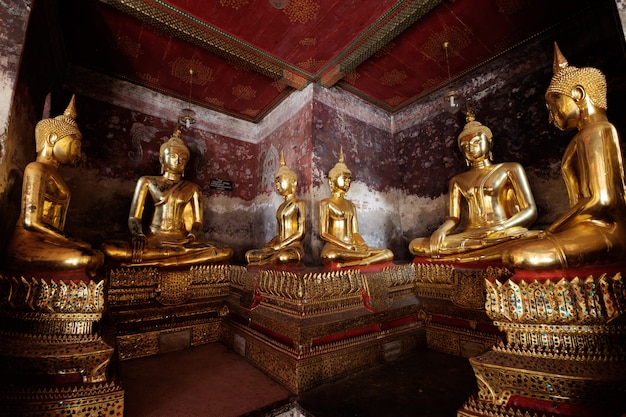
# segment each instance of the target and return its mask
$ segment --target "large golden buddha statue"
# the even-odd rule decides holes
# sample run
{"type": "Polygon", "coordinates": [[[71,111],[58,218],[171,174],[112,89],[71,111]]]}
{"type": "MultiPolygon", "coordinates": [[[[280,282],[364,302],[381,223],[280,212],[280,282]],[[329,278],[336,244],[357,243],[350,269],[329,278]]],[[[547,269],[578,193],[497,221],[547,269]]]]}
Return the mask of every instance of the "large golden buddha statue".
{"type": "Polygon", "coordinates": [[[128,220],[128,224],[132,237],[132,242],[108,242],[103,245],[103,250],[107,256],[125,266],[182,266],[218,262],[228,260],[233,254],[232,248],[200,239],[203,228],[202,194],[199,186],[182,178],[190,153],[181,136],[180,129],[177,125],[172,137],[161,146],[159,156],[162,172],[162,176],[143,176],[138,180],[132,201],[128,220]],[[150,200],[154,203],[154,211],[148,231],[145,234],[142,226],[144,209],[150,200]]]}
{"type": "Polygon", "coordinates": [[[534,199],[523,167],[517,162],[492,163],[493,134],[489,128],[476,121],[473,113],[468,106],[465,127],[458,137],[458,145],[470,169],[453,177],[449,183],[449,218],[429,237],[416,238],[410,242],[409,249],[412,254],[420,257],[435,258],[446,260],[474,260],[479,252],[481,260],[499,259],[501,253],[498,249],[488,253],[484,249],[534,233],[527,229],[536,219],[537,211],[534,199]],[[463,222],[461,218],[463,203],[467,206],[468,218],[463,222]],[[454,233],[460,223],[466,223],[464,230],[454,233]]]}
{"type": "Polygon", "coordinates": [[[570,208],[535,239],[517,243],[505,251],[502,258],[505,265],[512,268],[533,269],[564,268],[623,261],[626,250],[626,208],[624,175],[619,136],[615,128],[607,119],[606,80],[602,72],[594,68],[579,68],[570,66],[555,43],[554,73],[545,95],[550,121],[560,130],[578,129],[566,149],[562,160],[561,169],[569,197],[570,208]]]}
{"type": "Polygon", "coordinates": [[[352,202],[344,197],[350,188],[351,172],[344,162],[343,152],[341,148],[339,160],[329,172],[328,179],[332,196],[319,202],[319,237],[326,242],[321,252],[320,257],[323,263],[333,263],[338,267],[358,266],[393,261],[394,253],[388,249],[369,247],[359,233],[356,208],[352,202]]]}
{"type": "Polygon", "coordinates": [[[286,165],[283,152],[281,150],[280,167],[275,177],[275,182],[278,193],[284,197],[284,201],[278,208],[276,213],[277,227],[277,235],[270,240],[263,248],[248,250],[245,255],[247,262],[251,265],[260,265],[293,263],[299,264],[304,257],[304,251],[302,240],[305,234],[306,220],[306,207],[304,201],[296,199],[297,175],[286,165]]]}
{"type": "Polygon", "coordinates": [[[62,272],[83,270],[93,277],[97,268],[102,265],[104,258],[102,253],[94,249],[87,243],[68,236],[64,231],[71,193],[68,186],[57,170],[60,165],[70,165],[78,163],[81,158],[81,143],[82,135],[75,120],[77,116],[74,95],[64,113],[54,118],[44,119],[38,122],[35,129],[37,159],[26,166],[23,179],[21,213],[7,248],[7,268],[21,271],[62,272]]]}

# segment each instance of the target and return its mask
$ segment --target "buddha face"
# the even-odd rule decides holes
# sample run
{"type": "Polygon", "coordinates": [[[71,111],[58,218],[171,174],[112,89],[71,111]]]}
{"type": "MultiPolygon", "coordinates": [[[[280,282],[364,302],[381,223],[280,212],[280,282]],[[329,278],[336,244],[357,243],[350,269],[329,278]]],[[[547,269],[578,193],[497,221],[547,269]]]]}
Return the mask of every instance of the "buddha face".
{"type": "Polygon", "coordinates": [[[350,187],[351,179],[351,174],[348,172],[342,172],[334,178],[329,179],[330,187],[333,192],[339,192],[343,194],[347,193],[350,187]]]}
{"type": "Polygon", "coordinates": [[[169,147],[164,149],[163,153],[161,156],[161,162],[165,170],[171,172],[182,174],[188,161],[189,157],[188,153],[181,149],[173,147],[169,147]]]}
{"type": "Polygon", "coordinates": [[[549,121],[559,129],[564,131],[578,127],[577,126],[580,115],[580,109],[572,97],[557,92],[553,92],[546,95],[546,103],[549,113],[549,121]]]}
{"type": "Polygon", "coordinates": [[[488,158],[491,150],[491,140],[483,132],[479,132],[475,135],[462,138],[459,142],[459,148],[468,162],[478,162],[488,158]]]}
{"type": "Polygon", "coordinates": [[[293,194],[295,191],[296,184],[292,177],[288,175],[277,175],[275,178],[275,183],[277,191],[280,195],[285,196],[289,194],[293,194]]]}
{"type": "Polygon", "coordinates": [[[81,160],[81,143],[82,135],[74,133],[65,136],[55,141],[52,137],[53,145],[53,153],[56,160],[61,164],[68,164],[75,165],[81,160]]]}

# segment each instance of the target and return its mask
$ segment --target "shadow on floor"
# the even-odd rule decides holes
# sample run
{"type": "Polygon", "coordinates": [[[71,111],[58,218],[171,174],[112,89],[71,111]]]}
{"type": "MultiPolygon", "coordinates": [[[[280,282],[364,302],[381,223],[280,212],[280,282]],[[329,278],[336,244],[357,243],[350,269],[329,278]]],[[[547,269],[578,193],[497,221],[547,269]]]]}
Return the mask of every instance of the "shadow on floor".
{"type": "Polygon", "coordinates": [[[467,359],[428,350],[416,352],[410,356],[382,365],[378,365],[338,381],[315,388],[299,395],[294,395],[249,363],[239,355],[220,343],[214,343],[185,350],[121,362],[120,368],[125,394],[125,417],[308,417],[455,417],[457,410],[469,396],[477,391],[475,377],[467,359]]]}

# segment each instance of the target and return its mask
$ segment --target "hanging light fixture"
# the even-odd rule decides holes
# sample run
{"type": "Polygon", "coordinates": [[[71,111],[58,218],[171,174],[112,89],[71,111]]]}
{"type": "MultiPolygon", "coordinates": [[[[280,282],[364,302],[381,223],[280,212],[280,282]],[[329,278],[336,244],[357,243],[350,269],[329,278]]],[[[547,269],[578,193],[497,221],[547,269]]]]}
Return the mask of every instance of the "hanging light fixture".
{"type": "MultiPolygon", "coordinates": [[[[190,107],[182,108],[179,118],[179,122],[185,125],[188,130],[191,124],[194,124],[196,121],[195,117],[195,113],[190,107]]],[[[191,94],[192,84],[194,73],[193,69],[189,68],[189,107],[191,102],[191,94]]]]}
{"type": "Polygon", "coordinates": [[[462,97],[458,91],[454,90],[450,87],[451,83],[451,76],[448,51],[449,46],[449,42],[445,41],[443,47],[445,54],[448,76],[448,84],[449,90],[445,93],[443,97],[446,111],[452,114],[456,114],[460,110],[462,97]]]}

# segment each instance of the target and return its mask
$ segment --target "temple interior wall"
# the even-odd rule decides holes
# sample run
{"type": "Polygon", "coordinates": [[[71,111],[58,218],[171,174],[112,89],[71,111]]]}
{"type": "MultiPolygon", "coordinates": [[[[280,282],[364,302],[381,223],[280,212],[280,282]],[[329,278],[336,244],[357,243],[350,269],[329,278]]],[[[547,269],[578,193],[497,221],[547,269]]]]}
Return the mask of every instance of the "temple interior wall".
{"type": "MultiPolygon", "coordinates": [[[[447,180],[455,173],[467,169],[455,141],[465,122],[463,111],[451,116],[443,110],[442,89],[423,97],[395,114],[388,114],[339,87],[327,89],[315,84],[292,94],[257,125],[204,109],[197,109],[198,123],[182,133],[193,154],[185,177],[200,184],[205,194],[205,237],[229,244],[235,249],[234,262],[243,262],[245,250],[263,245],[275,234],[274,212],[281,200],[274,190],[273,181],[281,148],[288,164],[299,175],[298,194],[307,203],[306,263],[315,265],[322,244],[317,235],[317,202],[329,195],[327,172],[337,161],[340,144],[354,180],[347,197],[357,205],[361,232],[370,245],[391,248],[399,260],[410,259],[407,246],[411,238],[431,234],[447,215],[447,180]]],[[[139,175],[159,174],[158,153],[160,144],[171,135],[178,112],[187,103],[120,80],[110,79],[87,69],[68,66],[59,76],[63,52],[54,40],[38,1],[32,9],[27,40],[22,42],[18,30],[13,38],[1,42],[12,46],[7,60],[0,68],[0,74],[6,81],[0,114],[9,113],[1,123],[0,207],[3,211],[2,230],[9,230],[17,220],[21,174],[26,164],[34,159],[34,124],[43,116],[46,95],[51,92],[50,115],[61,114],[72,93],[77,95],[78,122],[83,134],[83,151],[86,157],[80,167],[64,167],[62,173],[73,191],[66,231],[96,245],[108,239],[128,236],[126,223],[134,186],[139,175]]],[[[593,7],[568,22],[555,22],[554,29],[453,80],[451,85],[469,99],[478,121],[489,127],[494,135],[494,162],[518,161],[525,167],[539,210],[537,229],[547,225],[567,207],[567,196],[559,171],[560,159],[571,133],[559,132],[549,124],[543,96],[552,74],[553,43],[555,39],[572,65],[599,67],[607,76],[609,91],[608,117],[625,137],[626,94],[623,30],[611,6],[593,7]]],[[[1,13],[19,20],[16,24],[23,29],[29,18],[29,3],[24,3],[15,16],[5,9],[1,13]]],[[[0,247],[4,248],[8,234],[3,232],[0,247]]]]}

